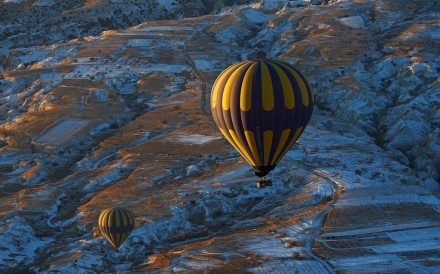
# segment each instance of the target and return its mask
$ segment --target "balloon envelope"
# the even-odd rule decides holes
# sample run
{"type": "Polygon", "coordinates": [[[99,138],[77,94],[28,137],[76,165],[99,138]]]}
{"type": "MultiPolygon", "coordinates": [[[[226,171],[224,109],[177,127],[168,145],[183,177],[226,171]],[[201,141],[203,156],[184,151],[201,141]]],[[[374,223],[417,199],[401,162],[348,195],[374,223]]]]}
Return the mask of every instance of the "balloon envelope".
{"type": "Polygon", "coordinates": [[[121,246],[123,242],[127,239],[134,227],[134,216],[132,212],[124,208],[115,207],[117,208],[109,208],[102,211],[99,217],[98,224],[100,230],[107,240],[117,249],[121,246]]]}
{"type": "Polygon", "coordinates": [[[211,110],[215,121],[222,134],[247,161],[255,169],[255,174],[262,177],[266,175],[273,169],[301,135],[310,120],[313,110],[314,98],[310,84],[299,70],[287,63],[282,61],[260,59],[240,62],[225,69],[217,78],[212,88],[211,95],[211,110]]]}

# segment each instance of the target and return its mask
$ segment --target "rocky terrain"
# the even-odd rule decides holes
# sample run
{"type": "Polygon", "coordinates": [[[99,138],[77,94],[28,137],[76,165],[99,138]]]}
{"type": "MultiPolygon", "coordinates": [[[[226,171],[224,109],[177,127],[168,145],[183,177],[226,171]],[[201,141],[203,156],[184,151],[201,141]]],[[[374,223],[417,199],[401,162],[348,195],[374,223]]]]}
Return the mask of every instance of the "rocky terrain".
{"type": "Polygon", "coordinates": [[[439,273],[440,268],[440,3],[436,1],[357,0],[353,1],[100,1],[45,1],[5,0],[0,3],[0,78],[0,269],[2,273],[107,273],[120,272],[177,273],[439,273]],[[283,59],[295,65],[308,76],[315,92],[316,106],[312,120],[301,138],[270,175],[274,183],[271,187],[255,188],[256,178],[246,163],[221,136],[210,114],[210,89],[218,74],[229,65],[242,60],[262,57],[283,59]],[[134,211],[136,224],[132,234],[117,253],[97,230],[97,218],[102,209],[113,206],[124,206],[134,211]]]}

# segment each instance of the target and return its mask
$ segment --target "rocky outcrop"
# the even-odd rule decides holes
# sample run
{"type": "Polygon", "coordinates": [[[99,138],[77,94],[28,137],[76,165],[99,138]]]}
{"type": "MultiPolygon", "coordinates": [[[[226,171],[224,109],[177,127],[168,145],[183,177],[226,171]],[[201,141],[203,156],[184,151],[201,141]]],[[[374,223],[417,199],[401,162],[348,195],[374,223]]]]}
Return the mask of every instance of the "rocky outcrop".
{"type": "Polygon", "coordinates": [[[153,1],[33,1],[1,2],[0,28],[4,38],[0,54],[7,55],[0,81],[0,272],[112,273],[117,272],[184,273],[205,272],[232,273],[239,272],[328,273],[399,272],[438,273],[438,260],[440,205],[439,189],[440,119],[438,32],[440,8],[432,1],[153,1]],[[314,90],[316,107],[311,122],[299,140],[270,175],[274,186],[256,189],[256,178],[238,153],[223,140],[210,115],[210,88],[220,72],[232,63],[251,58],[279,58],[294,64],[307,75],[314,90]],[[118,252],[113,252],[96,227],[100,210],[111,206],[128,206],[136,215],[136,228],[118,252]],[[29,24],[36,27],[22,32],[29,24]]]}

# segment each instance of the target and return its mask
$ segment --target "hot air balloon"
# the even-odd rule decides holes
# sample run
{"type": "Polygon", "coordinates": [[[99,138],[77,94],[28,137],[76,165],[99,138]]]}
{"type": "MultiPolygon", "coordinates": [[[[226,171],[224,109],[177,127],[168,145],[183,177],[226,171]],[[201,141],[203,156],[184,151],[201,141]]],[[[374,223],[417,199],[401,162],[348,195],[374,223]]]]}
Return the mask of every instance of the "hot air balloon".
{"type": "Polygon", "coordinates": [[[119,249],[123,242],[127,239],[134,227],[134,216],[132,212],[127,209],[119,207],[109,208],[102,211],[99,217],[98,224],[100,230],[107,240],[112,244],[115,249],[119,249]]]}
{"type": "Polygon", "coordinates": [[[212,88],[211,95],[211,110],[215,121],[222,134],[253,168],[257,176],[264,177],[274,168],[301,135],[310,120],[313,111],[314,99],[311,86],[304,76],[298,69],[283,61],[262,59],[256,59],[237,63],[226,68],[217,78],[212,88]]]}

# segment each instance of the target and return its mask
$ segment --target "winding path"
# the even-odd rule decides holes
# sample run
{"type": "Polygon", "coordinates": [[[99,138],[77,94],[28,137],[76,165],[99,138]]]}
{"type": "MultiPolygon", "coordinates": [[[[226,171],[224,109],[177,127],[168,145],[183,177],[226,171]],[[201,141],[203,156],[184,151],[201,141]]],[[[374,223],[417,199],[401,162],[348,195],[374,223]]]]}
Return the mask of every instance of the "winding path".
{"type": "Polygon", "coordinates": [[[210,112],[210,111],[211,110],[206,107],[210,105],[208,103],[207,105],[208,95],[208,88],[207,90],[208,82],[203,73],[198,69],[190,55],[188,51],[188,42],[199,32],[204,28],[204,26],[200,26],[202,27],[197,28],[190,37],[184,41],[183,46],[182,52],[187,63],[201,83],[201,102],[200,106],[201,110],[206,117],[211,121],[213,122],[214,121],[210,112]]]}
{"type": "Polygon", "coordinates": [[[339,199],[341,195],[344,190],[343,186],[337,181],[332,178],[323,172],[314,170],[315,175],[324,179],[331,186],[332,192],[331,200],[322,211],[317,214],[311,226],[316,229],[307,240],[305,247],[305,251],[307,254],[309,256],[320,263],[329,273],[337,273],[330,264],[317,255],[312,251],[316,239],[322,232],[322,228],[325,223],[327,216],[330,211],[335,205],[339,199]]]}

